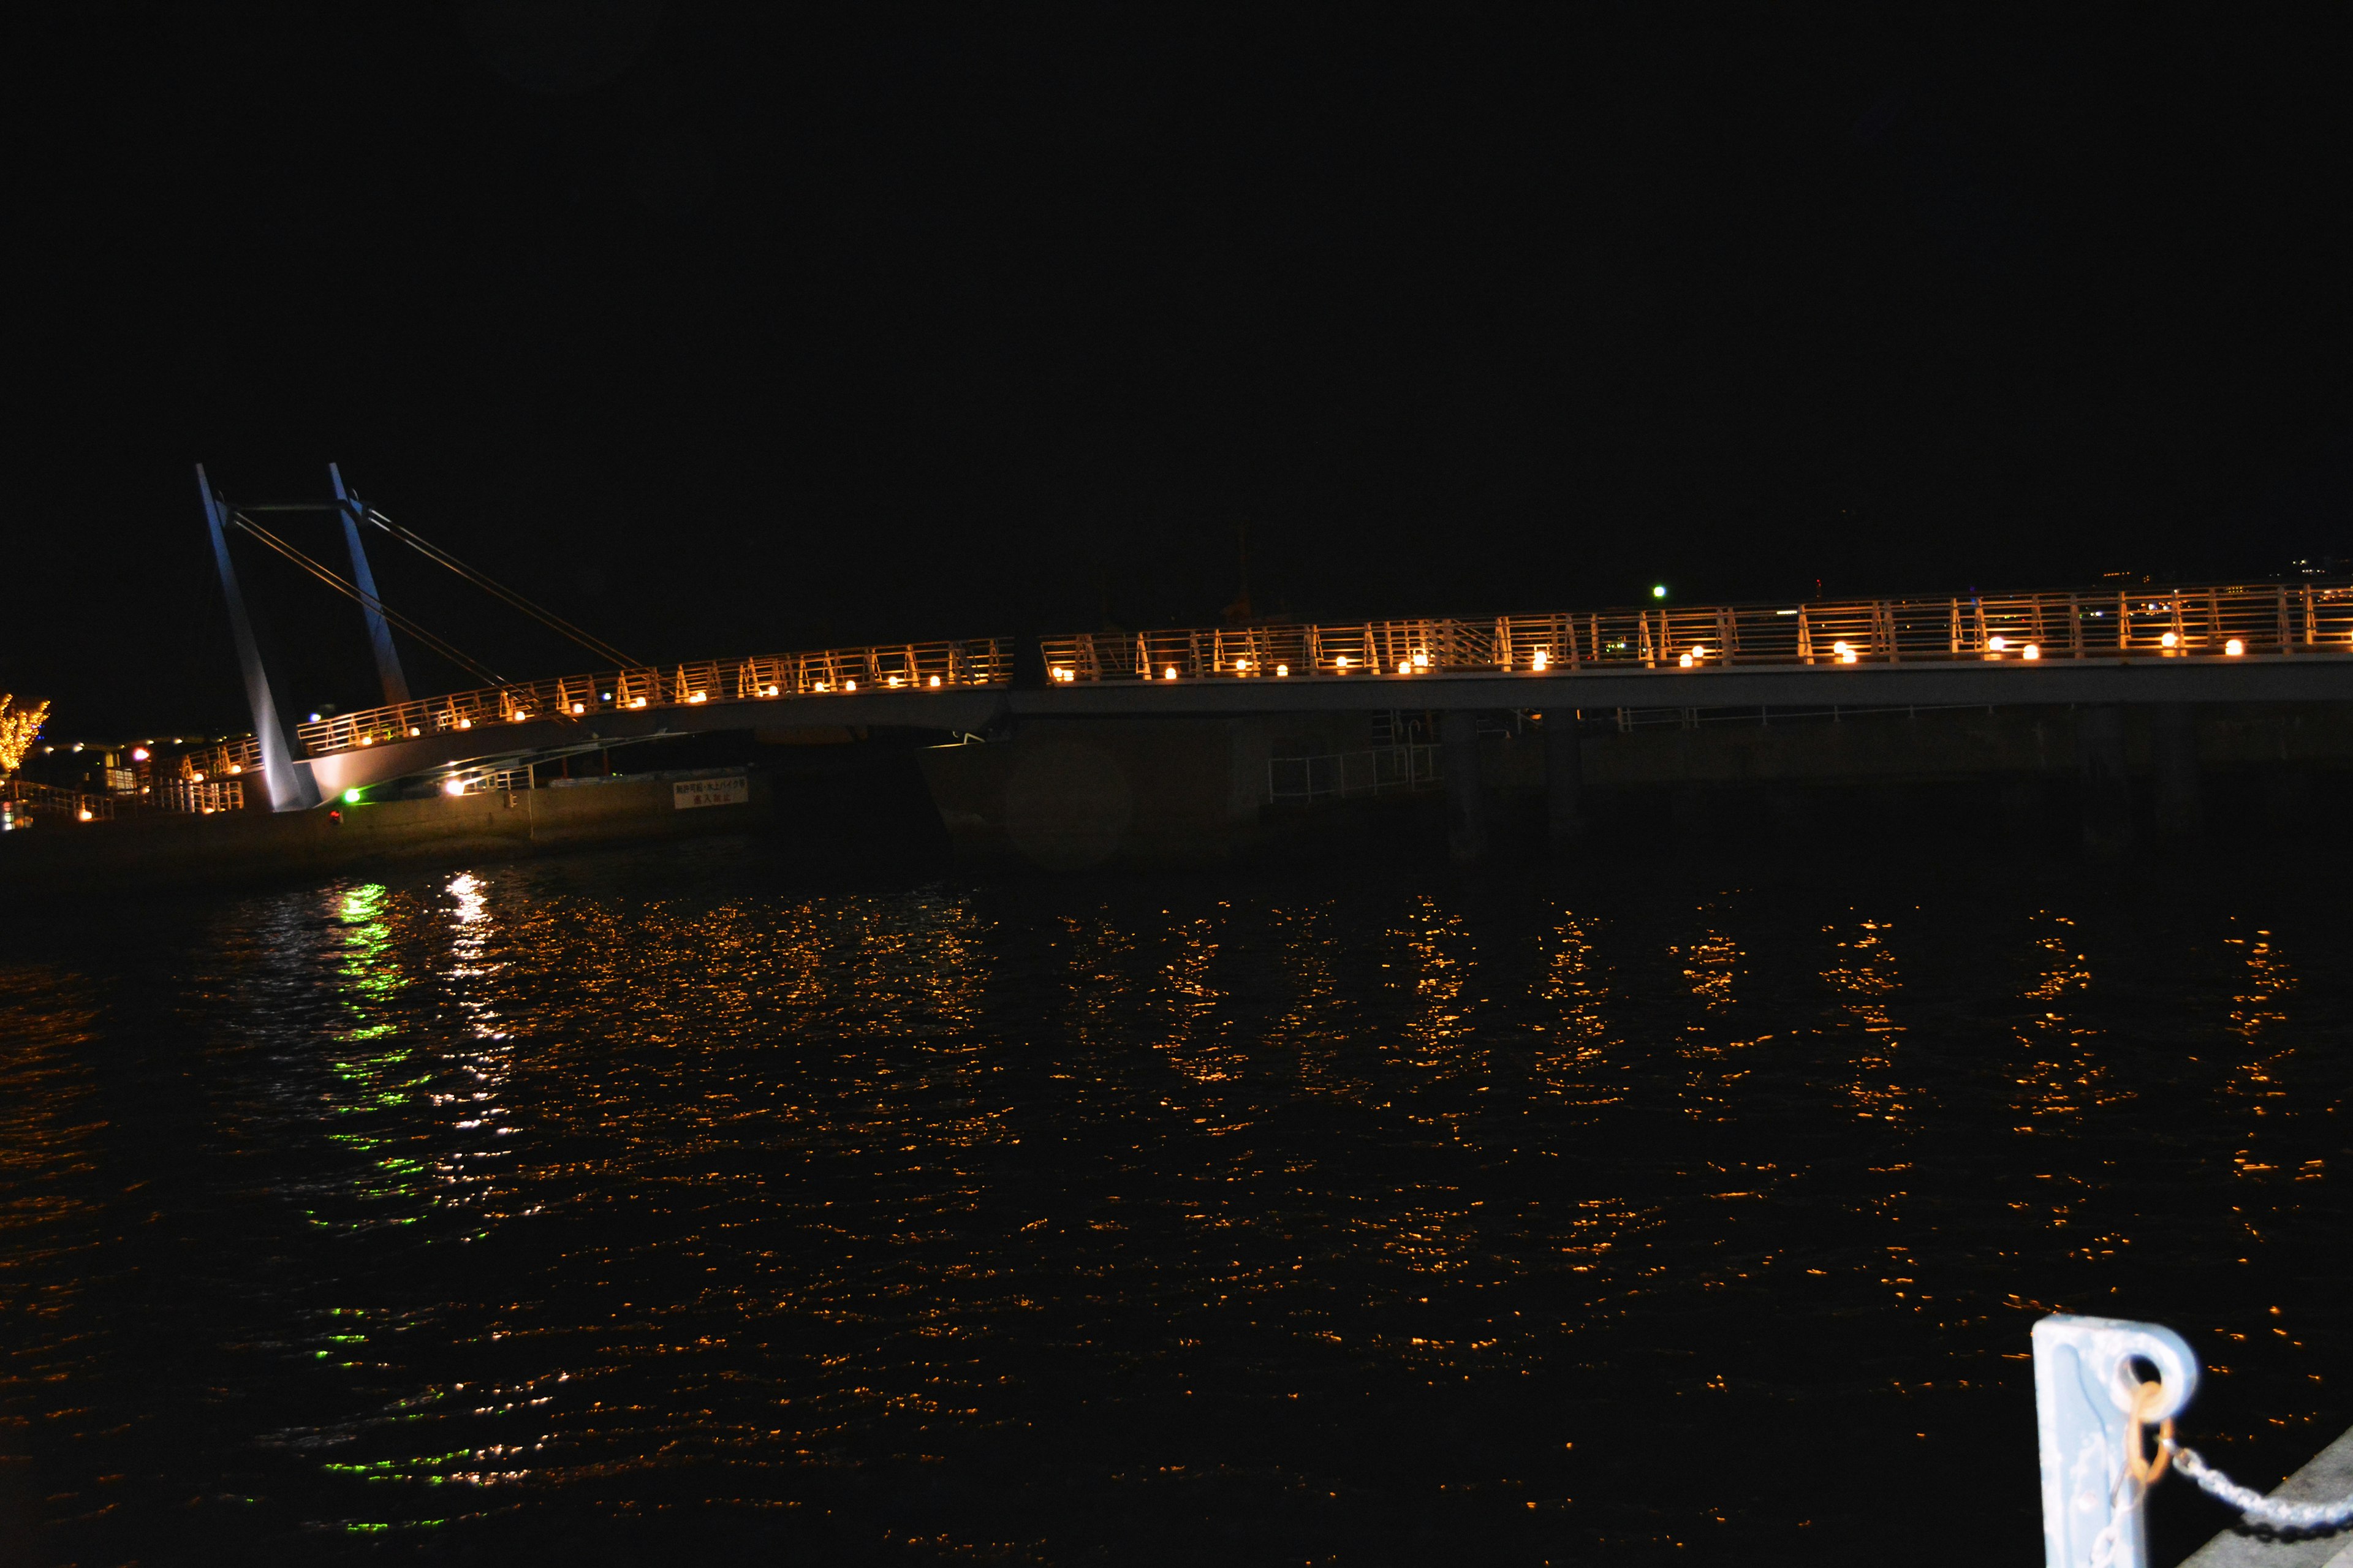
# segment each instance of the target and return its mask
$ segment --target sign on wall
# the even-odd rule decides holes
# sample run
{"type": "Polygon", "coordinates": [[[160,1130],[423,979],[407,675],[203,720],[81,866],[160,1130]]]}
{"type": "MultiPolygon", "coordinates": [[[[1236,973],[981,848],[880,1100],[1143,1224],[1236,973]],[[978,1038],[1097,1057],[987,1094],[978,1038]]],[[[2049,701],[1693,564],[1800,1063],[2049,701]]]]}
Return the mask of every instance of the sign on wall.
{"type": "Polygon", "coordinates": [[[673,782],[673,805],[680,810],[748,803],[748,777],[741,773],[723,776],[673,782]]]}

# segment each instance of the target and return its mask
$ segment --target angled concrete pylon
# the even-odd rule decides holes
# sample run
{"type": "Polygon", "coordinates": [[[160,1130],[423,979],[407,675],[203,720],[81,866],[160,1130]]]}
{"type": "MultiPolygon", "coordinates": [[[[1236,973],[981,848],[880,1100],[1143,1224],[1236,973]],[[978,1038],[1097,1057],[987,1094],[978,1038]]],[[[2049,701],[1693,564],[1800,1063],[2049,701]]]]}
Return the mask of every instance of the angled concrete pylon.
{"type": "Polygon", "coordinates": [[[353,571],[353,582],[364,596],[363,605],[372,650],[387,707],[409,702],[410,691],[383,611],[380,598],[363,544],[360,525],[365,515],[364,502],[346,487],[337,465],[330,462],[330,476],[345,536],[353,571]]]}
{"type": "Polygon", "coordinates": [[[291,732],[282,721],[273,686],[262,658],[254,628],[236,575],[225,536],[230,512],[227,502],[211,488],[203,465],[197,464],[195,471],[257,737],[261,752],[264,783],[273,812],[306,810],[320,805],[320,795],[307,766],[297,763],[291,732]]]}

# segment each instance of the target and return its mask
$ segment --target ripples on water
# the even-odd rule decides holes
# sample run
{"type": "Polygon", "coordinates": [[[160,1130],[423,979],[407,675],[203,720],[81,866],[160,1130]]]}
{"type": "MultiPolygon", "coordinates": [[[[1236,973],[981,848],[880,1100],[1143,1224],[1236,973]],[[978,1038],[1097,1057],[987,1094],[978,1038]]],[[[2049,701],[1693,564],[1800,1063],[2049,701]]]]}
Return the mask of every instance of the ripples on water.
{"type": "MultiPolygon", "coordinates": [[[[2344,1306],[2350,939],[2340,880],[2136,875],[2063,867],[1625,868],[1579,882],[1421,872],[818,887],[725,844],[710,844],[7,921],[0,981],[0,1516],[31,1561],[370,1559],[654,1561],[682,1552],[821,1561],[1199,1562],[2031,1561],[2038,1552],[2028,1325],[2046,1307],[2162,1319],[2186,1331],[2219,1374],[2186,1424],[2211,1457],[2268,1484],[2353,1419],[2353,1325],[2344,1306]]],[[[2159,1499],[2164,1562],[2225,1521],[2179,1488],[2159,1499]]]]}

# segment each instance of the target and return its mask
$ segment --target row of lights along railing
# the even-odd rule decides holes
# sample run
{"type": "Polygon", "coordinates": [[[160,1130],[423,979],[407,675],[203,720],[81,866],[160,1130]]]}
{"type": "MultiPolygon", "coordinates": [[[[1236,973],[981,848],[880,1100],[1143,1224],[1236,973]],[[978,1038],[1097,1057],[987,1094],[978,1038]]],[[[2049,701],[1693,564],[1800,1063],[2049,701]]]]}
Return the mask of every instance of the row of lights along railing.
{"type": "Polygon", "coordinates": [[[621,670],[491,688],[326,717],[298,726],[298,738],[307,754],[321,755],[439,733],[548,718],[583,718],[594,714],[841,692],[985,687],[1007,683],[1010,676],[1010,646],[1000,638],[899,644],[621,670]]]}
{"type": "MultiPolygon", "coordinates": [[[[1777,606],[1661,607],[1477,619],[1439,618],[1059,636],[1041,639],[1050,682],[1352,677],[1610,669],[2138,657],[2216,657],[2353,650],[2353,586],[2268,584],[2099,594],[1889,599],[1777,606]]],[[[297,728],[305,752],[317,755],[488,725],[613,711],[861,691],[1006,685],[1011,677],[1012,646],[1002,638],[890,645],[624,670],[502,686],[324,718],[297,728]]],[[[259,766],[259,747],[249,737],[222,747],[222,771],[239,773],[259,766]]]]}
{"type": "Polygon", "coordinates": [[[1693,668],[1730,665],[1843,664],[2140,657],[2220,657],[2353,651],[2353,587],[2263,584],[2116,595],[2052,594],[2003,597],[1902,599],[1804,605],[1641,609],[1476,620],[1439,619],[1075,635],[1045,640],[1050,679],[1059,682],[1313,677],[1416,677],[1431,673],[1571,672],[1589,668],[1693,668]]]}

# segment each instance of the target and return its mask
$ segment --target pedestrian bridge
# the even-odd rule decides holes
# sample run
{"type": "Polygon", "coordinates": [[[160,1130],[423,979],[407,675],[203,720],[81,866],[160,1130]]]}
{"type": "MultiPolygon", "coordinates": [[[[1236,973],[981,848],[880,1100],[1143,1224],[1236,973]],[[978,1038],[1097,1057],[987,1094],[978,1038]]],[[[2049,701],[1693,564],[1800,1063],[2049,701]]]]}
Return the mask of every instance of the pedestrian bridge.
{"type": "MultiPolygon", "coordinates": [[[[397,779],[484,771],[506,761],[676,734],[816,726],[893,727],[980,733],[1011,717],[1206,717],[1356,710],[1482,710],[1854,704],[1860,706],[2353,701],[2353,584],[2257,584],[1564,612],[1537,615],[1267,625],[894,644],[626,668],[486,687],[343,713],[295,727],[293,766],[308,772],[320,798],[397,779]]],[[[250,738],[225,748],[216,764],[236,773],[261,768],[262,749],[250,738]]]]}

